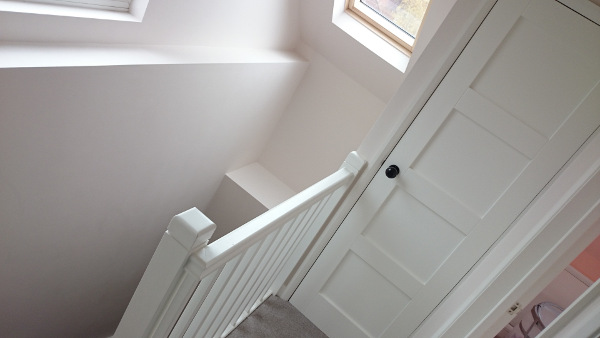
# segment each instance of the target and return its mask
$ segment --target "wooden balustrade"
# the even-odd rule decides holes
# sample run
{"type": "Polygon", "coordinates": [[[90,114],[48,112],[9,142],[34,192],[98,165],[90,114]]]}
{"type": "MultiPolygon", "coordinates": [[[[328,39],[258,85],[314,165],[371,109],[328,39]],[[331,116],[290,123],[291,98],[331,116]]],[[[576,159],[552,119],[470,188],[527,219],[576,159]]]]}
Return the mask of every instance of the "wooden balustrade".
{"type": "Polygon", "coordinates": [[[311,251],[315,244],[327,242],[328,238],[318,237],[323,233],[332,233],[323,229],[332,213],[365,165],[356,152],[351,152],[340,169],[326,178],[212,243],[207,244],[215,228],[215,224],[195,208],[185,211],[172,219],[113,337],[224,337],[240,323],[270,295],[284,292],[288,294],[295,288],[310,265],[306,260],[315,260],[319,245],[311,251]]]}

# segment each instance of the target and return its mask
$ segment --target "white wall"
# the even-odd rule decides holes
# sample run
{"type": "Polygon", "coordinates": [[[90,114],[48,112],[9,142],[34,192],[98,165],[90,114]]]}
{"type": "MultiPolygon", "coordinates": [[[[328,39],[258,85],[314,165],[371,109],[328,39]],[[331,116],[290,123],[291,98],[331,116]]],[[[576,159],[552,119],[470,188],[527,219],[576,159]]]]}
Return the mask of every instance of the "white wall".
{"type": "MultiPolygon", "coordinates": [[[[301,39],[308,44],[299,43],[296,51],[310,61],[309,70],[303,79],[299,88],[282,117],[260,160],[261,164],[294,190],[300,191],[337,169],[347,153],[358,148],[361,142],[383,110],[390,97],[404,78],[403,74],[363,46],[332,23],[333,1],[309,1],[300,3],[301,39]]],[[[454,4],[456,0],[432,4],[409,66],[413,66],[454,4]]],[[[239,202],[238,196],[220,197],[219,201],[227,198],[239,202]]],[[[222,205],[215,200],[215,205],[222,205]]],[[[215,220],[219,218],[213,213],[215,220]]]]}
{"type": "Polygon", "coordinates": [[[397,90],[403,78],[403,74],[373,53],[332,23],[333,0],[302,0],[300,7],[300,28],[301,40],[327,59],[348,76],[382,101],[387,102],[397,90]]]}
{"type": "Polygon", "coordinates": [[[210,240],[214,241],[295,195],[296,193],[270,172],[258,163],[256,162],[227,173],[203,213],[218,226],[210,240]]]}
{"type": "Polygon", "coordinates": [[[228,64],[0,69],[0,270],[0,335],[6,337],[100,337],[112,334],[171,216],[194,206],[204,208],[225,172],[257,160],[306,66],[301,61],[275,64],[228,64]]]}
{"type": "Polygon", "coordinates": [[[213,242],[238,227],[248,222],[254,218],[268,210],[268,208],[261,203],[249,192],[244,189],[227,174],[221,182],[208,205],[202,212],[218,226],[209,241],[213,242]]]}
{"type": "MultiPolygon", "coordinates": [[[[405,78],[403,74],[332,23],[333,0],[306,0],[300,4],[300,25],[301,39],[305,44],[299,44],[298,52],[310,61],[310,66],[291,102],[260,159],[261,164],[294,190],[302,190],[337,169],[349,151],[357,149],[405,78]]],[[[432,3],[409,65],[410,71],[457,0],[432,3]]],[[[387,115],[394,114],[391,110],[387,115]]]]}
{"type": "Polygon", "coordinates": [[[297,91],[293,93],[305,67],[297,62],[251,64],[189,63],[189,57],[170,52],[165,65],[53,68],[10,69],[0,69],[0,293],[0,336],[74,336],[97,337],[112,334],[171,216],[192,206],[205,207],[224,174],[257,159],[297,191],[337,169],[348,152],[356,148],[401,82],[404,76],[331,23],[332,0],[185,1],[181,0],[151,0],[143,23],[131,23],[0,12],[0,45],[42,42],[50,48],[27,45],[29,56],[45,61],[56,46],[68,49],[74,59],[63,58],[63,54],[52,54],[59,64],[91,65],[84,49],[95,43],[112,58],[120,53],[113,64],[136,64],[137,57],[126,49],[146,45],[169,45],[294,50],[298,47],[311,64],[297,91]],[[299,38],[309,46],[298,45],[299,38]]]}
{"type": "MultiPolygon", "coordinates": [[[[304,0],[300,6],[300,29],[301,39],[350,77],[382,101],[387,103],[396,92],[404,79],[404,74],[396,69],[332,23],[332,12],[335,0],[304,0]]],[[[413,67],[447,15],[457,0],[448,0],[446,1],[432,1],[412,55],[409,62],[408,71],[413,67]]]]}
{"type": "Polygon", "coordinates": [[[305,47],[303,53],[310,61],[310,65],[287,109],[283,114],[259,161],[265,167],[294,190],[300,191],[337,170],[349,152],[355,150],[385,107],[385,103],[326,60],[323,56],[305,47]]]}
{"type": "Polygon", "coordinates": [[[259,60],[282,50],[293,50],[298,39],[298,2],[292,0],[226,1],[150,0],[144,21],[137,23],[0,12],[0,69],[0,86],[0,294],[0,337],[100,337],[112,334],[171,216],[193,206],[205,208],[225,172],[256,161],[307,66],[296,58],[284,57],[280,62],[259,60]],[[231,56],[232,50],[208,52],[193,46],[263,49],[249,58],[231,56]],[[68,66],[129,65],[123,66],[69,68],[68,66]],[[39,68],[9,69],[22,66],[39,68]]]}

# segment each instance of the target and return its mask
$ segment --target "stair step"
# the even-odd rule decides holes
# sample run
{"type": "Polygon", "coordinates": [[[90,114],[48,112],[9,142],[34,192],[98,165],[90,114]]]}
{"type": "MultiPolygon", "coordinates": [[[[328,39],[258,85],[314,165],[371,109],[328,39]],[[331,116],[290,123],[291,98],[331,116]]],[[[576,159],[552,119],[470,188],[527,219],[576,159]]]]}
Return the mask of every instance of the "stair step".
{"type": "Polygon", "coordinates": [[[271,296],[248,317],[234,330],[226,338],[267,338],[271,337],[282,338],[326,338],[328,337],[294,307],[288,302],[276,296],[271,296]]]}

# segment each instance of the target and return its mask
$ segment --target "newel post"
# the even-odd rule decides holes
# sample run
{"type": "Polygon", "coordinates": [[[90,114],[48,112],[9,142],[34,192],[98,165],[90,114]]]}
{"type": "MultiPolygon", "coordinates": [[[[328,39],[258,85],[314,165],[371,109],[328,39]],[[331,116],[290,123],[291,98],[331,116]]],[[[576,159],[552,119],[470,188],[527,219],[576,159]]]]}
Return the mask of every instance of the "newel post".
{"type": "Polygon", "coordinates": [[[183,273],[183,268],[190,254],[206,246],[216,227],[214,223],[197,209],[192,208],[173,217],[156,250],[127,308],[115,333],[114,337],[144,337],[149,336],[158,319],[163,315],[163,309],[167,307],[173,293],[177,291],[178,285],[183,273]]]}

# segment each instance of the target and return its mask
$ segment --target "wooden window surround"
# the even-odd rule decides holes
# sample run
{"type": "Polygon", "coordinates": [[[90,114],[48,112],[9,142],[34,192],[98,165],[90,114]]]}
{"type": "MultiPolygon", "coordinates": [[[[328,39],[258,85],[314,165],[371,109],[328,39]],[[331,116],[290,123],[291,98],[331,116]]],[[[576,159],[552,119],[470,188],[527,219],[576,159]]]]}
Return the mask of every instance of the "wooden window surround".
{"type": "Polygon", "coordinates": [[[401,12],[403,10],[400,4],[406,0],[346,0],[346,12],[388,42],[408,55],[411,53],[420,29],[420,24],[425,16],[428,6],[429,0],[417,0],[407,1],[413,3],[420,2],[425,9],[422,13],[421,21],[417,21],[417,26],[410,29],[403,29],[396,23],[384,16],[393,10],[401,12]],[[384,11],[377,8],[379,4],[386,5],[384,11]]]}

